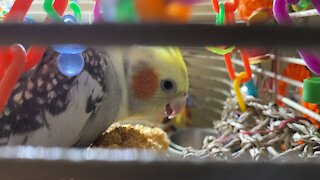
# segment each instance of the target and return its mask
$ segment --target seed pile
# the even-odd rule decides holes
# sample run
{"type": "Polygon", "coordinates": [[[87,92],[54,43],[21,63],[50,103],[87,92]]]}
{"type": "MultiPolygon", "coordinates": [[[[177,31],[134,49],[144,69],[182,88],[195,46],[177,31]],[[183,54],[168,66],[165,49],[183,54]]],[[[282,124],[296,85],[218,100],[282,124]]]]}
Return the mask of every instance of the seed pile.
{"type": "Polygon", "coordinates": [[[142,125],[120,124],[116,123],[109,127],[108,130],[94,143],[93,147],[116,148],[131,148],[146,149],[161,152],[167,151],[169,144],[168,139],[166,133],[162,129],[155,127],[154,128],[142,125]]]}

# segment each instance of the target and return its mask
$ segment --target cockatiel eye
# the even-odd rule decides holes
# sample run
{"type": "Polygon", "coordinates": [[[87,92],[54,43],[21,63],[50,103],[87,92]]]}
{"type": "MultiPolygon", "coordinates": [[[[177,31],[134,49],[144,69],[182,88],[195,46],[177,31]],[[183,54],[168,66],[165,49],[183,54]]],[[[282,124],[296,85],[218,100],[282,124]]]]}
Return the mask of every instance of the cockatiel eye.
{"type": "Polygon", "coordinates": [[[170,92],[174,91],[176,87],[175,88],[175,83],[171,80],[167,80],[169,79],[161,81],[161,86],[162,90],[166,92],[170,92]]]}

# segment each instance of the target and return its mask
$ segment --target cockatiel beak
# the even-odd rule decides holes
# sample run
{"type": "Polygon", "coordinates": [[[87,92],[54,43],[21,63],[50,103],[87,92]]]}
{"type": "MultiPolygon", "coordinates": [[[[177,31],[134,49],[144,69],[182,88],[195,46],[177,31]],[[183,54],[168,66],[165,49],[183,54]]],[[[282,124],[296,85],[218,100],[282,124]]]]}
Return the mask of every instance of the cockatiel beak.
{"type": "Polygon", "coordinates": [[[164,115],[170,119],[174,118],[175,117],[182,111],[185,106],[186,102],[186,97],[182,96],[184,97],[178,97],[172,100],[166,105],[164,115]]]}

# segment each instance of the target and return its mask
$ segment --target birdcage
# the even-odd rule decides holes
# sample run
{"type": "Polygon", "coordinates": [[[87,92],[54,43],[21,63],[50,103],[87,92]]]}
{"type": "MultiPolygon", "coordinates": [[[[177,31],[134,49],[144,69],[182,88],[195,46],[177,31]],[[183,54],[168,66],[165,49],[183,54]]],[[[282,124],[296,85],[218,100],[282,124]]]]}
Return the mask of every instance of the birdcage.
{"type": "MultiPolygon", "coordinates": [[[[180,23],[132,23],[112,21],[112,14],[106,15],[117,0],[70,0],[76,8],[67,9],[65,13],[73,13],[77,19],[77,6],[82,8],[82,25],[77,25],[34,23],[22,24],[24,13],[11,14],[9,23],[0,23],[0,41],[3,46],[0,50],[0,54],[7,55],[5,51],[8,44],[21,43],[38,52],[46,48],[35,44],[64,44],[77,43],[89,46],[115,46],[144,45],[179,46],[188,69],[190,83],[187,106],[189,123],[182,122],[184,128],[170,133],[170,147],[167,153],[158,154],[152,151],[135,149],[81,148],[38,147],[22,146],[16,147],[6,146],[0,147],[0,165],[1,179],[165,179],[234,179],[238,178],[255,179],[259,178],[270,179],[287,179],[316,178],[317,174],[319,145],[318,128],[320,120],[317,97],[319,85],[317,78],[319,61],[319,22],[320,4],[318,0],[304,0],[296,1],[274,0],[280,15],[287,6],[289,16],[273,18],[270,1],[240,1],[241,9],[234,9],[235,23],[229,11],[237,1],[217,1],[213,0],[191,1],[180,1],[190,8],[191,18],[186,21],[183,10],[180,23]],[[97,16],[93,10],[99,1],[104,13],[97,16]],[[244,73],[252,74],[246,82],[242,81],[244,73]],[[292,22],[284,18],[292,18],[295,26],[288,26],[292,22]],[[99,23],[91,23],[98,18],[104,19],[99,23]],[[280,148],[281,152],[273,147],[274,143],[280,148]],[[259,3],[269,3],[268,7],[259,3]],[[277,21],[285,26],[277,26],[277,21]]],[[[47,14],[52,19],[57,18],[59,22],[62,11],[50,16],[50,9],[43,8],[45,2],[41,0],[25,0],[31,7],[25,14],[34,21],[43,22],[47,14]]],[[[133,14],[125,14],[121,20],[134,21],[133,14]]],[[[15,1],[1,1],[5,5],[11,4],[15,1]]],[[[11,91],[3,91],[2,98],[11,91]]],[[[53,1],[46,1],[52,7],[53,1]]],[[[17,63],[14,67],[23,68],[17,63]]],[[[21,2],[17,9],[22,8],[21,2]]],[[[8,83],[14,80],[9,78],[8,83]]],[[[2,70],[0,65],[0,78],[2,70]]]]}

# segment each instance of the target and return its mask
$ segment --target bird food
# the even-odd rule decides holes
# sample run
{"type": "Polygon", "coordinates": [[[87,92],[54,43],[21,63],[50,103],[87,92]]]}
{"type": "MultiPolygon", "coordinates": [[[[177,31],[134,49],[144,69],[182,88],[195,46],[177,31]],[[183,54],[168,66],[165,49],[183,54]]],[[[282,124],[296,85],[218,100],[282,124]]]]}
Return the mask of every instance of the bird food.
{"type": "Polygon", "coordinates": [[[130,148],[147,149],[157,151],[166,151],[169,146],[168,139],[166,133],[160,128],[155,127],[155,128],[139,125],[123,124],[125,125],[117,124],[113,124],[99,139],[93,146],[95,147],[118,148],[130,148]]]}

